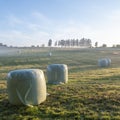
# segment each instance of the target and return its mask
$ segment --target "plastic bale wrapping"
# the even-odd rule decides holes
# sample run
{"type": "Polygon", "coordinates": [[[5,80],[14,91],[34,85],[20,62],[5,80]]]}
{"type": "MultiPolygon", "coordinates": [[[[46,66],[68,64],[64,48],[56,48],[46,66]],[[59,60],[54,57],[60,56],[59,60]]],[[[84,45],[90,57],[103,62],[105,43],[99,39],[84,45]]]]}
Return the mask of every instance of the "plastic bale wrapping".
{"type": "Polygon", "coordinates": [[[52,64],[48,66],[47,69],[47,75],[48,83],[51,84],[56,84],[67,83],[68,81],[68,70],[67,65],[63,64],[52,64]]]}
{"type": "Polygon", "coordinates": [[[111,64],[111,59],[110,58],[106,58],[108,61],[108,66],[112,65],[111,64]]]}
{"type": "Polygon", "coordinates": [[[19,70],[15,70],[8,73],[7,85],[8,93],[8,99],[11,104],[18,105],[26,105],[28,106],[37,105],[41,103],[46,100],[46,83],[43,71],[38,69],[23,69],[19,70]]]}
{"type": "Polygon", "coordinates": [[[111,59],[107,58],[101,58],[103,59],[99,59],[98,62],[98,66],[101,67],[107,67],[111,65],[111,59]]]}

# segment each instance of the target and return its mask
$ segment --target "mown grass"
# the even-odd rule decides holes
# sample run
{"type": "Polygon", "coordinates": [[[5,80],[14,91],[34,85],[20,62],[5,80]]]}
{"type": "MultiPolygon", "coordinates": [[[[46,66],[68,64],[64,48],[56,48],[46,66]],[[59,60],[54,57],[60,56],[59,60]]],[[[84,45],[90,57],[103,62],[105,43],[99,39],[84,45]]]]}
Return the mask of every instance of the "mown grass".
{"type": "Polygon", "coordinates": [[[108,48],[104,49],[100,48],[96,49],[52,49],[52,56],[48,58],[48,49],[22,49],[20,54],[18,54],[7,56],[0,56],[0,66],[1,64],[0,71],[0,120],[120,120],[120,63],[119,65],[120,57],[120,49],[116,49],[108,48]],[[69,74],[69,83],[62,85],[53,85],[47,84],[47,92],[50,94],[47,97],[46,101],[39,105],[33,107],[19,106],[15,106],[10,104],[8,100],[6,81],[7,79],[7,74],[9,71],[17,69],[34,68],[43,69],[46,78],[46,69],[47,65],[56,63],[68,64],[69,74]],[[107,68],[99,68],[97,65],[97,59],[107,57],[111,58],[112,62],[111,66],[107,68]]]}

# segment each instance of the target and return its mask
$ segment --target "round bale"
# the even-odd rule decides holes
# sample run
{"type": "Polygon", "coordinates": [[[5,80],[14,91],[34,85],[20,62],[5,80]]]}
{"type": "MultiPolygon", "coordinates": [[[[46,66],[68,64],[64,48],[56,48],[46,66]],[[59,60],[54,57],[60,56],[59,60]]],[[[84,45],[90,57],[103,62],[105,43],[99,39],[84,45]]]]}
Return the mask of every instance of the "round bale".
{"type": "Polygon", "coordinates": [[[50,51],[48,56],[51,57],[52,55],[52,53],[50,51]]]}
{"type": "Polygon", "coordinates": [[[47,75],[48,83],[52,84],[56,84],[67,83],[68,81],[68,70],[67,65],[63,64],[52,64],[48,66],[47,69],[47,75]]]}
{"type": "Polygon", "coordinates": [[[111,64],[111,59],[110,58],[106,58],[108,61],[108,66],[112,65],[111,64]]]}
{"type": "Polygon", "coordinates": [[[20,69],[22,70],[18,70],[10,71],[8,74],[7,84],[8,94],[8,98],[10,103],[16,105],[25,105],[29,106],[33,105],[37,105],[41,103],[46,100],[46,84],[44,74],[42,70],[36,69],[20,69]]]}
{"type": "Polygon", "coordinates": [[[99,59],[98,62],[98,66],[101,67],[107,67],[111,65],[111,59],[107,58],[101,58],[103,59],[99,59]]]}

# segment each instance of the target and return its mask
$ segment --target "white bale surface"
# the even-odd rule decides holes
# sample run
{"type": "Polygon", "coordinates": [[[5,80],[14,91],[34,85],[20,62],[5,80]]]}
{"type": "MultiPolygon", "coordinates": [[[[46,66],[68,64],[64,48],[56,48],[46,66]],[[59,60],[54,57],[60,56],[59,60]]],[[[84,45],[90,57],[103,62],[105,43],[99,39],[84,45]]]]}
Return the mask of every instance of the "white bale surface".
{"type": "Polygon", "coordinates": [[[111,59],[110,58],[106,58],[108,61],[108,66],[112,65],[111,64],[111,59]]]}
{"type": "Polygon", "coordinates": [[[46,100],[46,84],[43,71],[38,69],[22,69],[20,70],[15,70],[8,73],[7,87],[8,91],[8,98],[10,103],[16,105],[21,105],[23,104],[28,106],[37,105],[41,103],[46,100]]]}
{"type": "Polygon", "coordinates": [[[52,55],[52,53],[50,51],[48,56],[51,57],[52,55]]]}
{"type": "Polygon", "coordinates": [[[101,58],[103,59],[99,59],[98,62],[98,66],[101,67],[107,67],[111,65],[111,59],[107,58],[101,58]]]}
{"type": "Polygon", "coordinates": [[[48,83],[53,84],[58,84],[67,83],[68,81],[68,70],[67,65],[63,64],[52,64],[48,66],[47,69],[47,75],[48,83]]]}

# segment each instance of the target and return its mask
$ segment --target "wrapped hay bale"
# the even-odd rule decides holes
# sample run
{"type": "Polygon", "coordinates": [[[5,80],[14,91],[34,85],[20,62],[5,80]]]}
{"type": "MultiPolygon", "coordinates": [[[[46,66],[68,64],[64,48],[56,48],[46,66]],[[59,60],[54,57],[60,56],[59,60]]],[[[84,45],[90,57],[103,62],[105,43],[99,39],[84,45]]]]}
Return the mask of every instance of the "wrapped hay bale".
{"type": "Polygon", "coordinates": [[[43,71],[38,69],[22,69],[20,70],[15,70],[8,73],[7,87],[8,91],[8,98],[10,103],[16,105],[21,105],[23,104],[28,106],[37,105],[41,103],[46,100],[46,84],[43,71]]]}
{"type": "Polygon", "coordinates": [[[68,81],[68,70],[67,65],[63,64],[52,64],[48,66],[47,69],[47,75],[48,83],[52,84],[56,84],[67,83],[68,81]]]}
{"type": "Polygon", "coordinates": [[[51,57],[52,55],[52,53],[50,51],[48,56],[51,57]]]}
{"type": "Polygon", "coordinates": [[[112,65],[111,64],[111,59],[110,58],[106,58],[108,61],[108,66],[112,65]]]}
{"type": "Polygon", "coordinates": [[[98,62],[98,66],[101,67],[107,67],[111,65],[111,59],[107,58],[101,58],[103,59],[99,59],[98,62]]]}

